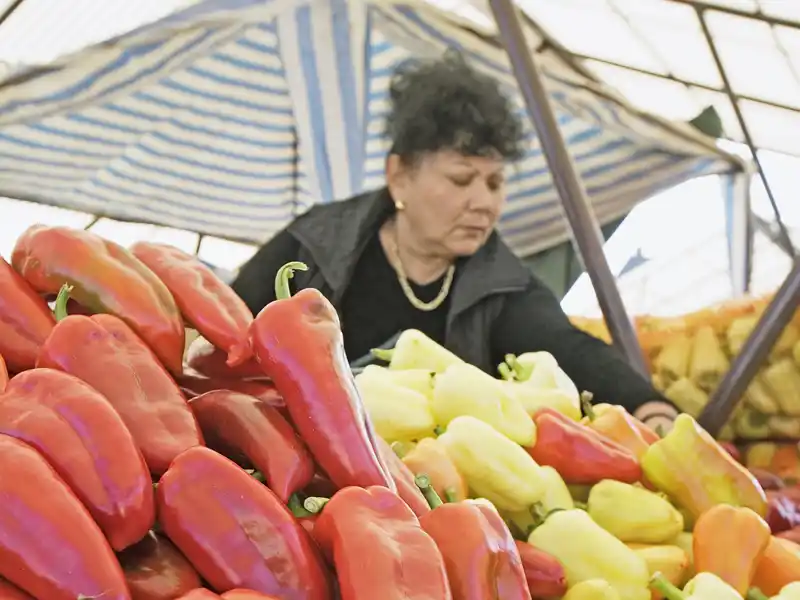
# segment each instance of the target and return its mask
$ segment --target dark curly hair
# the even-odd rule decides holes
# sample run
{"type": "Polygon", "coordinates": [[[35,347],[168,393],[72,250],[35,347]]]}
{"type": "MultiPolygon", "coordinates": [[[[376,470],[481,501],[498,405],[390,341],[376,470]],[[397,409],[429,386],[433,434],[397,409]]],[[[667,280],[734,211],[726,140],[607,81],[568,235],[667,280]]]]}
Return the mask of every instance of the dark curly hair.
{"type": "Polygon", "coordinates": [[[406,163],[412,163],[425,153],[447,149],[456,151],[466,156],[483,156],[498,155],[507,160],[514,160],[524,157],[526,137],[521,120],[511,101],[500,89],[496,80],[473,69],[460,52],[450,50],[437,60],[405,62],[395,69],[390,86],[391,111],[387,119],[386,131],[392,142],[391,153],[399,155],[406,163]]]}

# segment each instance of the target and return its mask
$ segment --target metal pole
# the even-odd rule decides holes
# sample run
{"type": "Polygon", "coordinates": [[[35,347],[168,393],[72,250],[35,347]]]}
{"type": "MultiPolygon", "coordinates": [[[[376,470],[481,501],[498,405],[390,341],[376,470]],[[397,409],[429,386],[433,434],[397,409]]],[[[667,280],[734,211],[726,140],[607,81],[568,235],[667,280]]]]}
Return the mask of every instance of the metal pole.
{"type": "Polygon", "coordinates": [[[590,277],[608,328],[615,343],[635,369],[649,378],[648,370],[632,323],[626,311],[604,253],[601,232],[595,219],[586,193],[560,130],[535,58],[527,45],[516,8],[511,0],[489,0],[499,31],[499,36],[507,52],[530,117],[533,122],[571,229],[573,241],[590,277]]]}
{"type": "Polygon", "coordinates": [[[13,0],[7,7],[0,15],[0,25],[7,21],[16,10],[20,7],[24,0],[13,0]]]}
{"type": "Polygon", "coordinates": [[[713,394],[712,398],[699,417],[699,422],[711,435],[717,435],[728,420],[734,409],[786,326],[791,321],[800,301],[800,260],[796,260],[790,273],[766,309],[739,353],[734,359],[730,369],[713,394]]]}
{"type": "Polygon", "coordinates": [[[712,35],[705,19],[703,7],[695,6],[695,10],[710,51],[724,85],[724,90],[732,105],[747,145],[749,148],[776,218],[782,240],[781,248],[789,251],[789,256],[795,259],[796,253],[787,228],[781,217],[781,213],[758,155],[757,149],[750,133],[737,98],[733,90],[712,35]]]}

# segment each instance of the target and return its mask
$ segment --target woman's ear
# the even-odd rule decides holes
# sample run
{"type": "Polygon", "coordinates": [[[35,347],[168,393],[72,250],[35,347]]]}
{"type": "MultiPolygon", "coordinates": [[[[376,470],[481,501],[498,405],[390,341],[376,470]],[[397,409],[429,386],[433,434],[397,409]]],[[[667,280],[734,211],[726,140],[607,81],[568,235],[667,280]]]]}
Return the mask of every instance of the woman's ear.
{"type": "Polygon", "coordinates": [[[388,188],[392,191],[398,191],[404,187],[406,174],[406,166],[399,155],[390,153],[387,156],[385,164],[385,177],[388,188]]]}

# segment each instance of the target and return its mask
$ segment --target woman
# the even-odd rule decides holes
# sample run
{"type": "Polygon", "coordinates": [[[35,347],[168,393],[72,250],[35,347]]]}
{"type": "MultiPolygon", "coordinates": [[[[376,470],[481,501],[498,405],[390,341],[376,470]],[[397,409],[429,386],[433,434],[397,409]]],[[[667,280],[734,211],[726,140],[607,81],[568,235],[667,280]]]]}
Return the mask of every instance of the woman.
{"type": "Polygon", "coordinates": [[[542,350],[550,352],[579,388],[593,392],[595,400],[620,404],[653,426],[669,427],[677,412],[607,344],[573,328],[552,292],[526,269],[494,231],[505,197],[504,180],[507,163],[524,156],[526,140],[517,112],[492,79],[471,69],[460,56],[447,54],[443,59],[397,69],[391,84],[391,112],[386,129],[393,143],[386,164],[386,188],[347,200],[314,207],[275,236],[242,269],[232,286],[255,313],[274,299],[273,280],[280,265],[298,259],[309,265],[309,271],[294,275],[297,288],[316,287],[328,297],[340,313],[347,355],[353,361],[407,328],[419,329],[469,362],[491,373],[506,355],[542,350]]]}

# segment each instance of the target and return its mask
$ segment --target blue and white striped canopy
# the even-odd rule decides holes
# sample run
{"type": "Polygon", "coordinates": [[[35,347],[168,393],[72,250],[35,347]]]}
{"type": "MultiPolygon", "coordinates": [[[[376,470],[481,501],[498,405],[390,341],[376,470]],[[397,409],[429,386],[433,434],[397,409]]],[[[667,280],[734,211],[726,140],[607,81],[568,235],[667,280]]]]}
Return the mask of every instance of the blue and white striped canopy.
{"type": "MultiPolygon", "coordinates": [[[[118,219],[154,223],[237,240],[262,242],[314,203],[334,201],[381,185],[387,142],[383,134],[391,72],[402,60],[440,54],[448,47],[460,47],[475,65],[497,78],[522,105],[503,50],[426,3],[367,0],[210,0],[132,33],[65,58],[46,69],[22,73],[0,85],[0,195],[51,204],[118,219]]],[[[545,54],[542,58],[550,92],[566,138],[600,221],[606,223],[628,212],[635,202],[697,175],[737,171],[741,165],[688,127],[661,122],[638,114],[617,97],[545,54]]],[[[527,156],[510,169],[508,204],[501,223],[501,231],[518,254],[527,255],[565,240],[568,234],[555,189],[534,133],[527,156]]]]}

